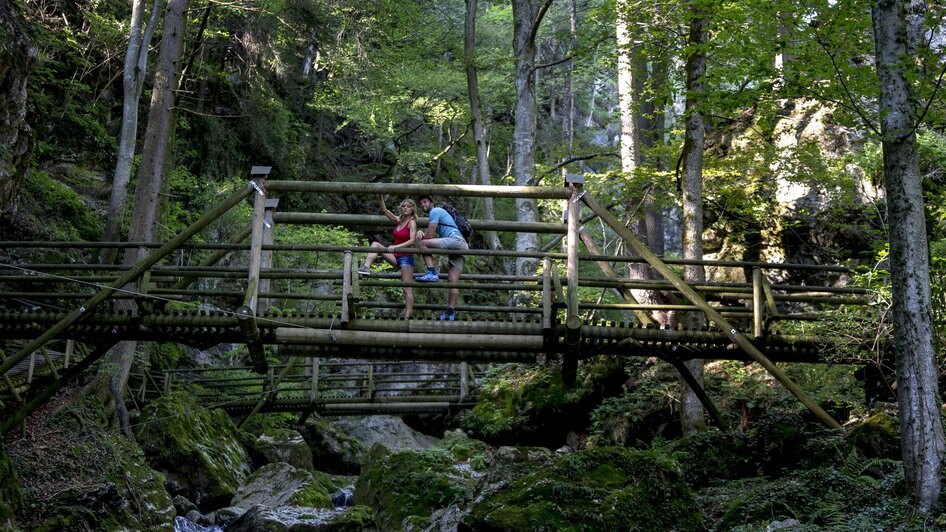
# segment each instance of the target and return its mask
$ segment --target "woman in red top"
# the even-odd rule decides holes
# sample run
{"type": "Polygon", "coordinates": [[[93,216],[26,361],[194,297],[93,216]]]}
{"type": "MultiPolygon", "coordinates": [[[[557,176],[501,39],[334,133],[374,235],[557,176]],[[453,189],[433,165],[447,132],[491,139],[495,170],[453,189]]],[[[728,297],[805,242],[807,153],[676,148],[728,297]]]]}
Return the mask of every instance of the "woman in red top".
{"type": "MultiPolygon", "coordinates": [[[[393,233],[394,245],[385,246],[378,242],[373,242],[371,247],[386,249],[387,253],[379,251],[367,254],[364,264],[357,271],[363,275],[370,275],[370,267],[379,256],[400,271],[402,282],[413,282],[414,258],[412,254],[392,253],[396,248],[413,247],[417,229],[416,214],[416,203],[410,199],[403,200],[400,205],[400,215],[396,216],[386,207],[383,196],[378,195],[381,212],[396,225],[393,233]]],[[[411,287],[404,287],[405,317],[409,320],[412,316],[414,299],[411,287]]]]}

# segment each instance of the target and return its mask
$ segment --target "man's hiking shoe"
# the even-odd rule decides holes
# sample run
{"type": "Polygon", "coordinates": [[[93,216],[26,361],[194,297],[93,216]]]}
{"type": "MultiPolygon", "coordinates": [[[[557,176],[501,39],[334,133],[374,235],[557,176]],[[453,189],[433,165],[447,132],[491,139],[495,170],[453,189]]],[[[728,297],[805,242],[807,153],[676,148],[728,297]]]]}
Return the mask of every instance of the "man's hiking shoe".
{"type": "Polygon", "coordinates": [[[435,273],[429,271],[425,274],[420,276],[415,277],[414,281],[421,282],[437,282],[440,280],[438,275],[435,273]]]}
{"type": "Polygon", "coordinates": [[[455,313],[451,314],[444,312],[444,313],[440,315],[438,319],[441,321],[455,321],[456,319],[456,315],[455,313]]]}
{"type": "Polygon", "coordinates": [[[371,274],[369,268],[364,266],[360,266],[358,270],[358,274],[366,276],[370,276],[371,274]]]}

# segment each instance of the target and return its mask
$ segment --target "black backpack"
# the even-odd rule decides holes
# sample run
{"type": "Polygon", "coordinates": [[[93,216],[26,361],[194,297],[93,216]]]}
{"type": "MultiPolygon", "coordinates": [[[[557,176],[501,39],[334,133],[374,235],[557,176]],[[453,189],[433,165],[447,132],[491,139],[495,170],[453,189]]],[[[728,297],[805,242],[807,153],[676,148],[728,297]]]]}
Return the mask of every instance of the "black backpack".
{"type": "Polygon", "coordinates": [[[449,203],[445,203],[442,208],[454,219],[457,228],[465,239],[469,239],[473,232],[473,229],[469,221],[462,213],[449,203]]]}

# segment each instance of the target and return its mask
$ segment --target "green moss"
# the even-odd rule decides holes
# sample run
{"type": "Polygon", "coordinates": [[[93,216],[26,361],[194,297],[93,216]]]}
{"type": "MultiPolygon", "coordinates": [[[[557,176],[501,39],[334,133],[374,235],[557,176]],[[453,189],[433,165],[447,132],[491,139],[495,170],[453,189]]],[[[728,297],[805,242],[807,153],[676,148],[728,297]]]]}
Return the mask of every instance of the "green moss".
{"type": "Polygon", "coordinates": [[[868,457],[900,459],[900,448],[899,425],[897,419],[886,413],[880,412],[871,416],[853,428],[850,432],[848,440],[868,457]]]}
{"type": "Polygon", "coordinates": [[[319,482],[314,479],[293,494],[289,501],[292,505],[305,507],[324,508],[333,508],[330,491],[319,482]]]}
{"type": "Polygon", "coordinates": [[[373,514],[373,510],[369,507],[362,505],[356,505],[349,508],[343,513],[335,517],[331,523],[331,530],[339,532],[360,532],[366,530],[371,530],[376,529],[373,514]]]}
{"type": "Polygon", "coordinates": [[[180,474],[182,478],[192,482],[191,488],[201,491],[205,498],[226,504],[249,473],[249,457],[240,442],[241,434],[223,410],[210,411],[198,405],[190,394],[185,391],[177,391],[165,395],[147,405],[143,412],[136,437],[151,460],[159,466],[180,474]]]}
{"type": "Polygon", "coordinates": [[[444,450],[416,451],[403,451],[392,453],[380,445],[375,445],[368,453],[364,470],[356,485],[356,503],[369,505],[377,509],[379,522],[386,529],[398,529],[404,518],[412,515],[429,516],[436,510],[453,504],[468,501],[470,494],[461,483],[456,482],[452,458],[444,450]]]}
{"type": "Polygon", "coordinates": [[[605,448],[573,453],[563,456],[550,468],[529,473],[514,479],[494,493],[474,504],[467,523],[472,528],[515,530],[523,529],[566,530],[698,530],[702,529],[702,519],[694,509],[694,499],[673,459],[651,453],[618,448],[605,448]]]}

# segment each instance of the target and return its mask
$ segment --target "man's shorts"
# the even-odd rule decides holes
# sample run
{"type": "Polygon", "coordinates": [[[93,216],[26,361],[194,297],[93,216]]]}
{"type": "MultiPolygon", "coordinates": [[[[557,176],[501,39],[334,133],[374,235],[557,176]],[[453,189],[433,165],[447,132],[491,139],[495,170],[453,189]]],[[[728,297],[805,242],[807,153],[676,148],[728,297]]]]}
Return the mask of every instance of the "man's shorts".
{"type": "MultiPolygon", "coordinates": [[[[439,248],[444,249],[467,250],[470,248],[463,237],[457,237],[446,237],[438,239],[439,248]]],[[[449,265],[462,271],[464,264],[464,257],[461,255],[448,255],[449,265]]]]}
{"type": "Polygon", "coordinates": [[[413,268],[415,264],[413,255],[408,255],[404,256],[396,256],[396,262],[398,266],[409,266],[413,268]]]}

